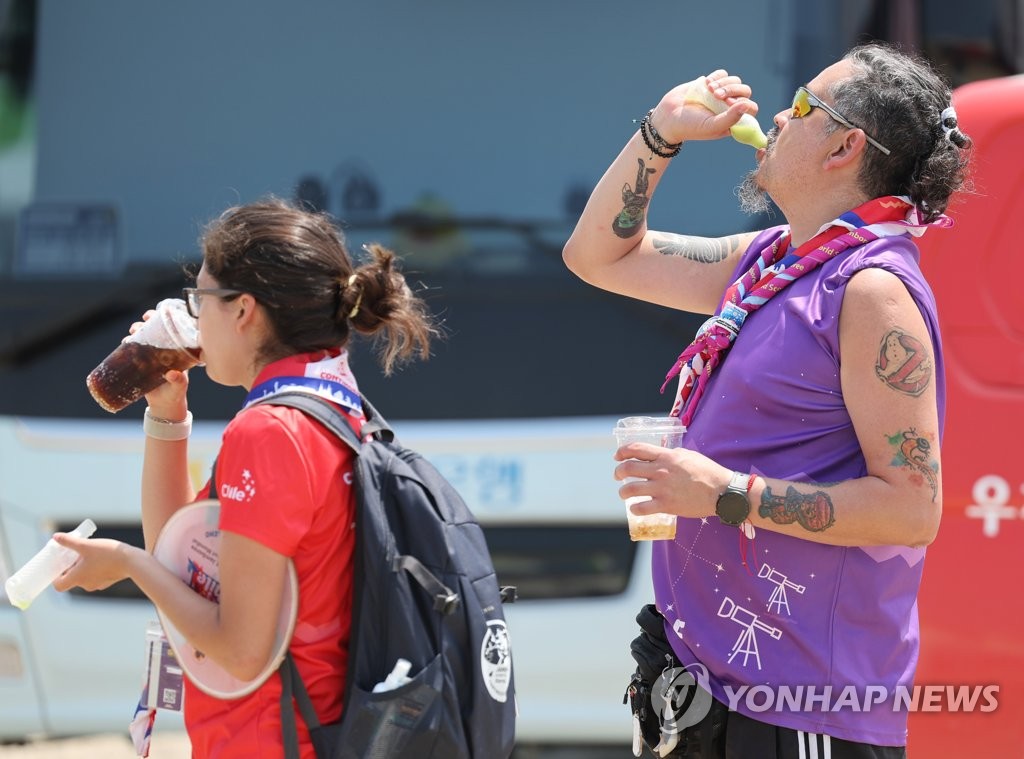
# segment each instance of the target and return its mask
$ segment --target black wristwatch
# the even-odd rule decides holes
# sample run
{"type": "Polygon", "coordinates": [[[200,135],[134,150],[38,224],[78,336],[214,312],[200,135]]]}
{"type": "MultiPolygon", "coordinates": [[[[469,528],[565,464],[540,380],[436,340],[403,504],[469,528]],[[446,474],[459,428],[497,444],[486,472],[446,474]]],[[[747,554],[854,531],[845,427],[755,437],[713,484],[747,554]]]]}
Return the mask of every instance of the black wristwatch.
{"type": "Polygon", "coordinates": [[[748,494],[749,487],[755,477],[739,472],[733,472],[731,480],[725,492],[720,495],[716,504],[716,512],[722,523],[733,526],[739,526],[748,518],[751,509],[748,494]]]}

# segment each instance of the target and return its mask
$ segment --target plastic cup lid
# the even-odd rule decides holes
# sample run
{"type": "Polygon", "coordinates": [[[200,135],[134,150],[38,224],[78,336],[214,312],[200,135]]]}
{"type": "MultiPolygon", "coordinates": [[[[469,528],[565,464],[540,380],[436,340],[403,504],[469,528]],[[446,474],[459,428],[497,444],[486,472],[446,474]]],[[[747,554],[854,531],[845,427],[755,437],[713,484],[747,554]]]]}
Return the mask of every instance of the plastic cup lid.
{"type": "Polygon", "coordinates": [[[186,303],[181,299],[166,299],[159,302],[156,306],[157,312],[162,316],[167,332],[177,344],[176,347],[192,350],[198,348],[198,330],[197,321],[188,313],[186,303]]]}

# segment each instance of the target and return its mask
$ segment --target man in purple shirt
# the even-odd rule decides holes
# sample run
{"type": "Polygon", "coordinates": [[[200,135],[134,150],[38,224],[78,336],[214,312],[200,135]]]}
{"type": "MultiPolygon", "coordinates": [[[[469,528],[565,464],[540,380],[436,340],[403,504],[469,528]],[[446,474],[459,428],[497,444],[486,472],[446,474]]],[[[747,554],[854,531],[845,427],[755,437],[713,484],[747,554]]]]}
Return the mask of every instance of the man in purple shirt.
{"type": "Polygon", "coordinates": [[[940,444],[945,398],[941,348],[933,296],[919,269],[916,236],[952,223],[942,212],[964,181],[969,139],[958,129],[948,87],[928,65],[884,46],[858,47],[797,90],[791,106],[781,111],[740,192],[744,207],[759,211],[772,198],[787,224],[762,231],[711,239],[648,230],[645,211],[663,173],[685,142],[726,137],[744,114],[757,113],[748,84],[722,70],[672,89],[652,110],[600,181],[563,253],[570,270],[598,287],[672,308],[712,315],[668,373],[679,381],[673,410],[688,426],[682,449],[670,450],[636,443],[618,449],[616,479],[641,478],[620,487],[621,497],[650,496],[633,511],[678,514],[677,539],[655,543],[653,568],[657,610],[647,611],[647,638],[664,640],[679,664],[662,675],[673,677],[684,671],[714,698],[694,699],[696,714],[681,715],[656,703],[647,712],[676,719],[646,739],[660,756],[712,757],[847,758],[905,756],[907,718],[918,651],[917,596],[925,550],[938,530],[942,502],[940,444]]]}

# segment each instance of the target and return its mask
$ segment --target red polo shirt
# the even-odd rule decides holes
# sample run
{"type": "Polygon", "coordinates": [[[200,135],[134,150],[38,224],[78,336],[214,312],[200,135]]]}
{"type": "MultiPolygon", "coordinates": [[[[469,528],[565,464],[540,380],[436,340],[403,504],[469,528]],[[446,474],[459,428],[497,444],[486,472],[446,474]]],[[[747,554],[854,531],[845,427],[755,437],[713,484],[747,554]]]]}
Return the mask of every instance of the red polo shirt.
{"type": "MultiPolygon", "coordinates": [[[[291,651],[322,724],[340,719],[351,622],[355,502],[351,483],[354,454],[341,440],[296,409],[260,404],[241,412],[226,428],[215,472],[221,507],[220,528],[250,538],[294,560],[299,586],[299,609],[291,651]]],[[[195,758],[224,758],[283,757],[279,699],[282,685],[276,672],[256,692],[237,700],[222,700],[208,696],[186,680],[185,718],[195,758]]],[[[297,719],[303,759],[315,757],[302,718],[297,719]]],[[[362,420],[348,415],[359,430],[362,420]]]]}

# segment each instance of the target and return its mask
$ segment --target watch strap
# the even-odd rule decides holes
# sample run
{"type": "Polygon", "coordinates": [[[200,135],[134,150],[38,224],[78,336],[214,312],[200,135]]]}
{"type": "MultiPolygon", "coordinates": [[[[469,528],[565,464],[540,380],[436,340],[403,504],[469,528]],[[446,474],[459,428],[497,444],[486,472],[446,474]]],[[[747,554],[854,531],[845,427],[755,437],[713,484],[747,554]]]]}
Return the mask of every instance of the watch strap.
{"type": "Polygon", "coordinates": [[[749,475],[738,471],[734,471],[727,489],[746,495],[753,483],[753,475],[749,475]]]}
{"type": "Polygon", "coordinates": [[[723,523],[733,526],[739,526],[748,518],[750,511],[750,505],[748,492],[754,481],[754,475],[737,471],[733,471],[729,484],[716,503],[716,513],[723,523]],[[741,510],[736,510],[738,505],[733,505],[737,501],[743,504],[741,510]]]}

